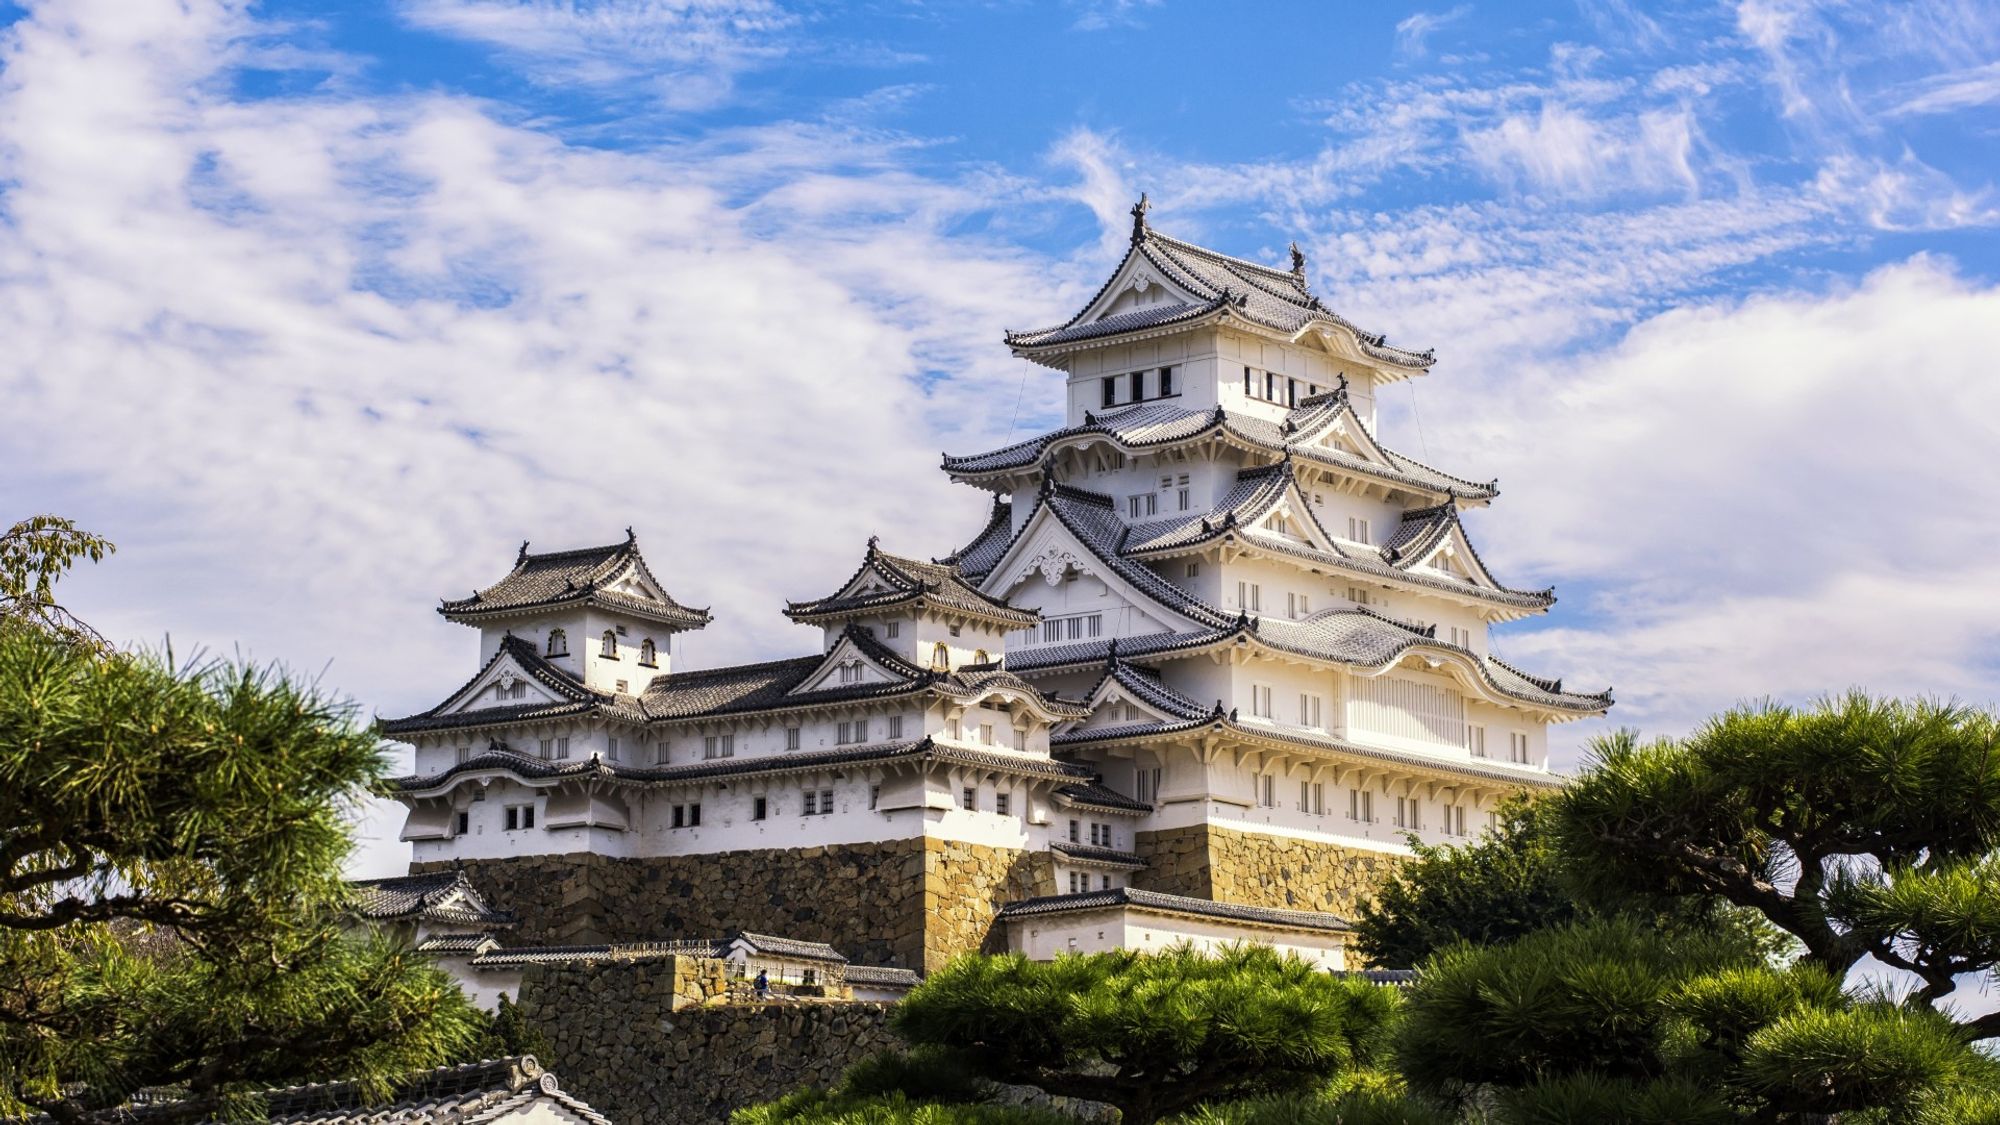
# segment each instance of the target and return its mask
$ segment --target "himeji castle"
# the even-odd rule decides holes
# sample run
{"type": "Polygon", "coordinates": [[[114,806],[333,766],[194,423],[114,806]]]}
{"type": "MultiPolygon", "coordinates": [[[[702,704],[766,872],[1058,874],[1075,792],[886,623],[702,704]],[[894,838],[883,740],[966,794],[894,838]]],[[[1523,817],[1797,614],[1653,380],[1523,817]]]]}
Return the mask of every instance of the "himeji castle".
{"type": "Polygon", "coordinates": [[[1494,656],[1490,627],[1549,609],[1554,592],[1510,587],[1481,560],[1461,516],[1498,489],[1418,462],[1378,438],[1377,399],[1385,385],[1426,375],[1434,355],[1396,348],[1331,311],[1309,289],[1296,247],[1287,270],[1227,256],[1153,231],[1142,198],[1124,258],[1086,305],[1062,326],[1007,335],[1013,354],[1066,376],[1066,426],[1005,448],[942,460],[950,478],[992,494],[991,518],[970,543],[937,558],[867,542],[852,573],[782,612],[821,633],[815,652],[762,664],[676,670],[675,638],[712,620],[668,591],[631,534],[608,546],[519,554],[499,580],[437,611],[480,632],[479,670],[433,709],[383,725],[415,748],[415,773],[396,782],[419,875],[456,869],[489,918],[512,917],[506,945],[680,941],[752,931],[831,946],[855,965],[930,970],[964,950],[1013,948],[1033,955],[1190,942],[1264,941],[1340,968],[1347,914],[1414,837],[1444,843],[1485,831],[1507,794],[1558,784],[1546,764],[1549,725],[1607,711],[1610,692],[1579,692],[1494,656]]]}

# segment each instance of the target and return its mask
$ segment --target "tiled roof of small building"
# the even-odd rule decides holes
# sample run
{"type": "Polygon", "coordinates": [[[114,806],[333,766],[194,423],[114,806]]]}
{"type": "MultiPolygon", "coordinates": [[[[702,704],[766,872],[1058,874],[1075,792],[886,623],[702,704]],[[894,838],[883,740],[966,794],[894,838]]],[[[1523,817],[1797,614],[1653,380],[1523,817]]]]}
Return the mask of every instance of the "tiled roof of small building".
{"type": "Polygon", "coordinates": [[[438,613],[454,620],[588,604],[647,617],[681,629],[703,628],[712,619],[707,610],[685,607],[667,595],[663,602],[603,587],[630,567],[636,567],[653,587],[665,593],[663,585],[654,578],[640,554],[635,537],[629,531],[626,541],[611,545],[536,554],[529,553],[524,542],[513,569],[500,580],[464,599],[444,599],[438,613]]]}
{"type": "Polygon", "coordinates": [[[488,906],[461,870],[445,870],[394,877],[351,881],[356,913],[371,921],[417,921],[494,928],[510,926],[516,921],[514,915],[488,906]]]}
{"type": "Polygon", "coordinates": [[[1138,855],[1104,847],[1057,841],[1051,843],[1051,850],[1068,859],[1092,865],[1136,870],[1146,866],[1146,861],[1138,855]]]}
{"type": "Polygon", "coordinates": [[[961,573],[974,580],[982,579],[998,562],[1012,538],[1011,520],[1013,507],[1011,500],[997,493],[987,522],[968,544],[951,555],[936,561],[956,566],[961,573]]]}
{"type": "Polygon", "coordinates": [[[1112,888],[1107,890],[1035,898],[1006,904],[997,914],[1002,920],[1117,907],[1132,907],[1164,913],[1232,920],[1290,928],[1342,932],[1352,929],[1347,920],[1331,914],[1228,903],[1130,888],[1112,888]]]}
{"type": "Polygon", "coordinates": [[[417,944],[417,951],[438,956],[460,956],[476,954],[488,948],[497,947],[497,942],[490,934],[455,934],[430,936],[417,944]]]}
{"type": "MultiPolygon", "coordinates": [[[[1309,291],[1301,269],[1288,272],[1224,254],[1159,234],[1143,221],[1143,200],[1127,257],[1140,256],[1197,300],[1185,303],[1164,303],[1087,323],[1082,319],[1105,293],[1102,287],[1068,323],[1051,328],[1006,334],[1007,343],[1016,349],[1031,350],[1191,320],[1222,310],[1278,331],[1294,334],[1315,323],[1336,325],[1354,334],[1363,352],[1392,366],[1415,370],[1427,369],[1435,361],[1432,353],[1389,347],[1381,335],[1367,333],[1325,307],[1309,291]]],[[[1124,261],[1106,282],[1105,289],[1123,272],[1124,261]]]]}
{"type": "Polygon", "coordinates": [[[402,735],[434,730],[511,724],[524,721],[595,714],[638,724],[647,719],[636,698],[592,689],[542,655],[533,644],[512,635],[503,636],[492,657],[472,677],[433,708],[415,715],[380,721],[383,734],[402,735]],[[450,704],[481,679],[502,659],[510,659],[530,678],[556,696],[554,700],[499,707],[450,709],[450,704]]]}
{"type": "Polygon", "coordinates": [[[1095,772],[1085,767],[1020,753],[973,749],[924,739],[812,752],[775,753],[707,761],[676,766],[634,766],[606,761],[595,755],[582,760],[554,762],[513,751],[496,743],[486,751],[433,775],[411,775],[393,779],[391,785],[405,793],[439,790],[461,775],[486,771],[502,772],[523,781],[559,781],[595,778],[637,785],[668,785],[725,778],[815,770],[834,766],[909,761],[929,761],[985,767],[1023,776],[1069,779],[1094,779],[1095,772]]]}
{"type": "MultiPolygon", "coordinates": [[[[357,1081],[304,1085],[269,1091],[263,1095],[268,1121],[279,1125],[486,1125],[518,1114],[526,1116],[536,1113],[535,1102],[547,1100],[561,1107],[558,1117],[572,1115],[588,1125],[610,1125],[609,1120],[578,1098],[562,1090],[554,1075],[544,1070],[532,1055],[445,1067],[412,1075],[392,1082],[389,1102],[374,1101],[357,1081]]],[[[150,1111],[142,1108],[132,1113],[133,1121],[143,1121],[153,1113],[171,1116],[173,1103],[162,1103],[150,1111]]]]}
{"type": "Polygon", "coordinates": [[[913,988],[922,982],[921,975],[910,969],[886,966],[851,965],[844,970],[844,979],[848,985],[875,985],[893,987],[913,988]]]}
{"type": "Polygon", "coordinates": [[[925,603],[951,611],[992,620],[1017,628],[1036,623],[1041,619],[1036,611],[1016,608],[977,589],[954,562],[927,562],[882,552],[872,537],[862,564],[841,586],[843,593],[871,570],[880,581],[881,589],[871,592],[835,595],[815,600],[788,603],[786,615],[799,622],[822,621],[925,603]]]}
{"type": "Polygon", "coordinates": [[[754,951],[775,956],[846,964],[847,958],[829,944],[755,933],[744,931],[738,937],[754,951]]]}

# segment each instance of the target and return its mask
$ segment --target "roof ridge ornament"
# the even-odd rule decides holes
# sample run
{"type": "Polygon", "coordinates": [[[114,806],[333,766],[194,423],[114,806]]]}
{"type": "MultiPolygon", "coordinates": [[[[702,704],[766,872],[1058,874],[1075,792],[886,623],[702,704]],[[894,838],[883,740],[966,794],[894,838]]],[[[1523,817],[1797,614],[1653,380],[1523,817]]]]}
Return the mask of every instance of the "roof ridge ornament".
{"type": "Polygon", "coordinates": [[[517,565],[525,561],[528,555],[530,541],[524,538],[517,554],[517,565]]]}
{"type": "Polygon", "coordinates": [[[625,542],[628,546],[636,544],[636,534],[633,526],[628,525],[626,529],[626,538],[625,542]]]}
{"type": "Polygon", "coordinates": [[[1133,224],[1131,235],[1131,244],[1138,245],[1151,234],[1147,219],[1150,206],[1148,194],[1143,191],[1138,201],[1131,209],[1133,224]]]}
{"type": "Polygon", "coordinates": [[[1306,258],[1295,239],[1289,245],[1290,262],[1291,262],[1290,272],[1303,282],[1305,274],[1306,258]]]}

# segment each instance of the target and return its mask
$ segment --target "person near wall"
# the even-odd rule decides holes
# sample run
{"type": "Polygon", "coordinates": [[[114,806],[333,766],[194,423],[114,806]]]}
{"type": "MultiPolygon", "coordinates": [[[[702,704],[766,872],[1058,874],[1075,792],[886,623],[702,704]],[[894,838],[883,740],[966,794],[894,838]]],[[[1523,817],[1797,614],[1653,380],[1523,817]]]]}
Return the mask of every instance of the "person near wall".
{"type": "Polygon", "coordinates": [[[769,994],[768,970],[760,969],[754,981],[754,991],[759,999],[767,998],[769,994]]]}

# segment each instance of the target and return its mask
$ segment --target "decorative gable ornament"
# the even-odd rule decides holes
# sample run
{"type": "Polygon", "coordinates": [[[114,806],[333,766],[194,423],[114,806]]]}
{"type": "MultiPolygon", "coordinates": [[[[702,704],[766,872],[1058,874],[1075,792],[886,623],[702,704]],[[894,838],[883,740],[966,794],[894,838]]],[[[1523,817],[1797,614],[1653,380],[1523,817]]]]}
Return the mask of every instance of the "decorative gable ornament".
{"type": "Polygon", "coordinates": [[[1029,562],[1029,570],[1039,572],[1049,586],[1059,586],[1070,570],[1085,571],[1082,563],[1074,554],[1059,548],[1049,548],[1029,562]]]}

